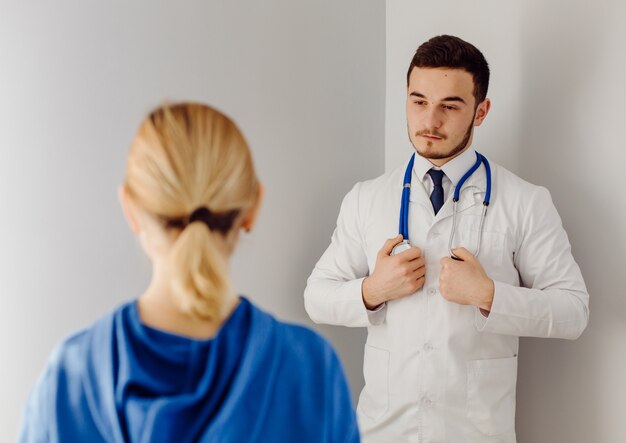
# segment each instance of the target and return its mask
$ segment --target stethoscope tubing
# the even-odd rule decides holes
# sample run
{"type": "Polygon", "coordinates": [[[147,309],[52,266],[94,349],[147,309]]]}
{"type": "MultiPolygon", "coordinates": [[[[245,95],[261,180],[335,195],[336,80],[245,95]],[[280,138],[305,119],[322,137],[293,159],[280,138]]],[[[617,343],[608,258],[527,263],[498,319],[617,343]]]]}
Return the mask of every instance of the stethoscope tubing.
{"type": "MultiPolygon", "coordinates": [[[[467,179],[483,164],[486,176],[486,189],[479,228],[477,249],[474,255],[479,256],[483,229],[488,207],[491,199],[491,170],[490,165],[486,157],[476,151],[477,159],[473,166],[464,174],[455,187],[453,198],[452,227],[448,247],[451,258],[460,260],[452,251],[453,244],[457,225],[457,206],[462,188],[467,179]]],[[[410,198],[411,178],[415,156],[414,152],[407,166],[404,177],[401,201],[399,228],[399,234],[403,236],[403,243],[406,242],[408,247],[408,210],[410,198]]]]}
{"type": "Polygon", "coordinates": [[[404,177],[402,193],[399,226],[399,232],[403,237],[403,239],[408,241],[408,210],[410,197],[411,185],[411,178],[415,156],[415,154],[413,154],[410,159],[404,177]]]}

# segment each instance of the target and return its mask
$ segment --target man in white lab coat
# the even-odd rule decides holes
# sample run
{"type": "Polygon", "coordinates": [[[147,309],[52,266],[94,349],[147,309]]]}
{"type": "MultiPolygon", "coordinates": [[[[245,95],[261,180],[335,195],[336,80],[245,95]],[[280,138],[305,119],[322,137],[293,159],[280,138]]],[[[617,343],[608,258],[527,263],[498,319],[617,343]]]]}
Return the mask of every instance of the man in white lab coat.
{"type": "Polygon", "coordinates": [[[472,146],[473,129],[483,123],[491,107],[487,96],[489,67],[481,52],[469,43],[452,36],[438,36],[419,46],[408,70],[406,109],[409,137],[416,153],[411,175],[408,214],[409,249],[394,255],[391,249],[403,239],[397,234],[401,196],[406,165],[372,180],[359,183],[345,196],[331,242],[310,276],[305,293],[306,311],[315,322],[369,328],[364,360],[365,385],[358,402],[358,416],[364,443],[515,442],[515,395],[517,372],[518,336],[576,339],[588,325],[588,293],[548,190],[525,181],[499,165],[491,164],[492,182],[491,202],[481,231],[481,216],[486,189],[486,167],[480,166],[463,185],[459,197],[452,249],[459,260],[451,259],[448,246],[452,228],[452,195],[457,184],[478,158],[472,146]]]}

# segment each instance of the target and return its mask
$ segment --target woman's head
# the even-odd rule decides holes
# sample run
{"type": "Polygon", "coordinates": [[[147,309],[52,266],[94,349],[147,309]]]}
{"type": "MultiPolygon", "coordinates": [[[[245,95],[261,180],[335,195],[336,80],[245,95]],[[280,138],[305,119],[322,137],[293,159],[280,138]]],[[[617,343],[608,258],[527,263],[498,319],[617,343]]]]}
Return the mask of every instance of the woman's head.
{"type": "Polygon", "coordinates": [[[156,109],[141,124],[129,153],[126,178],[123,189],[129,203],[144,221],[136,228],[147,233],[142,240],[152,259],[160,261],[167,271],[173,293],[184,310],[195,316],[209,319],[219,317],[224,299],[229,295],[228,260],[237,240],[239,230],[251,226],[258,204],[260,188],[250,152],[243,136],[233,121],[218,111],[205,105],[193,103],[181,103],[156,109]]]}

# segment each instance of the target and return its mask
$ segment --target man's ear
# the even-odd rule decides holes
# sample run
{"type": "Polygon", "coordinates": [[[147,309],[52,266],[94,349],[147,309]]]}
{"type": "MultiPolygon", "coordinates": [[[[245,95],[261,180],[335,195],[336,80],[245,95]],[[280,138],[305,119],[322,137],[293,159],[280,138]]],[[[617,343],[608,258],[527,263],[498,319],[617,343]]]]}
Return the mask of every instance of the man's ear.
{"type": "Polygon", "coordinates": [[[260,183],[259,183],[257,199],[255,206],[251,208],[247,215],[242,224],[243,229],[247,232],[250,232],[256,223],[257,218],[264,195],[265,191],[264,190],[264,186],[260,183]]]}
{"type": "Polygon", "coordinates": [[[138,234],[140,230],[139,224],[136,217],[135,212],[134,204],[127,191],[124,185],[120,185],[118,189],[118,195],[124,216],[131,230],[134,234],[138,234]]]}
{"type": "Polygon", "coordinates": [[[474,126],[480,126],[486,117],[490,109],[491,105],[490,99],[487,98],[481,102],[478,106],[476,110],[474,121],[474,126]]]}

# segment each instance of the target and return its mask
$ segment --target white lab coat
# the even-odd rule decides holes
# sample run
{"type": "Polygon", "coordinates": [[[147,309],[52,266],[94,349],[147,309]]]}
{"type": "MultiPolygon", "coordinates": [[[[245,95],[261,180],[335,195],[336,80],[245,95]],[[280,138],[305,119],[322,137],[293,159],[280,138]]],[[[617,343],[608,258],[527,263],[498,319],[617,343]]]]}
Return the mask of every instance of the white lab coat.
{"type": "MultiPolygon", "coordinates": [[[[357,413],[364,442],[472,443],[515,442],[515,397],[517,370],[518,336],[576,339],[588,324],[588,294],[578,266],[573,259],[567,235],[547,190],[524,181],[501,166],[492,164],[492,197],[485,223],[479,260],[496,285],[491,314],[485,318],[476,307],[459,305],[445,300],[438,290],[441,257],[448,256],[448,244],[452,223],[451,195],[436,216],[422,184],[413,179],[409,213],[410,244],[420,247],[426,260],[426,275],[424,287],[414,294],[388,303],[376,312],[367,311],[362,301],[361,282],[374,269],[377,253],[387,239],[397,235],[401,192],[405,166],[372,180],[356,184],[343,201],[331,244],[320,259],[308,280],[305,296],[305,308],[314,322],[368,328],[364,359],[365,386],[360,396],[357,413]]],[[[457,230],[453,247],[464,246],[471,252],[475,250],[486,182],[484,169],[480,168],[467,180],[460,195],[457,230]]]]}

